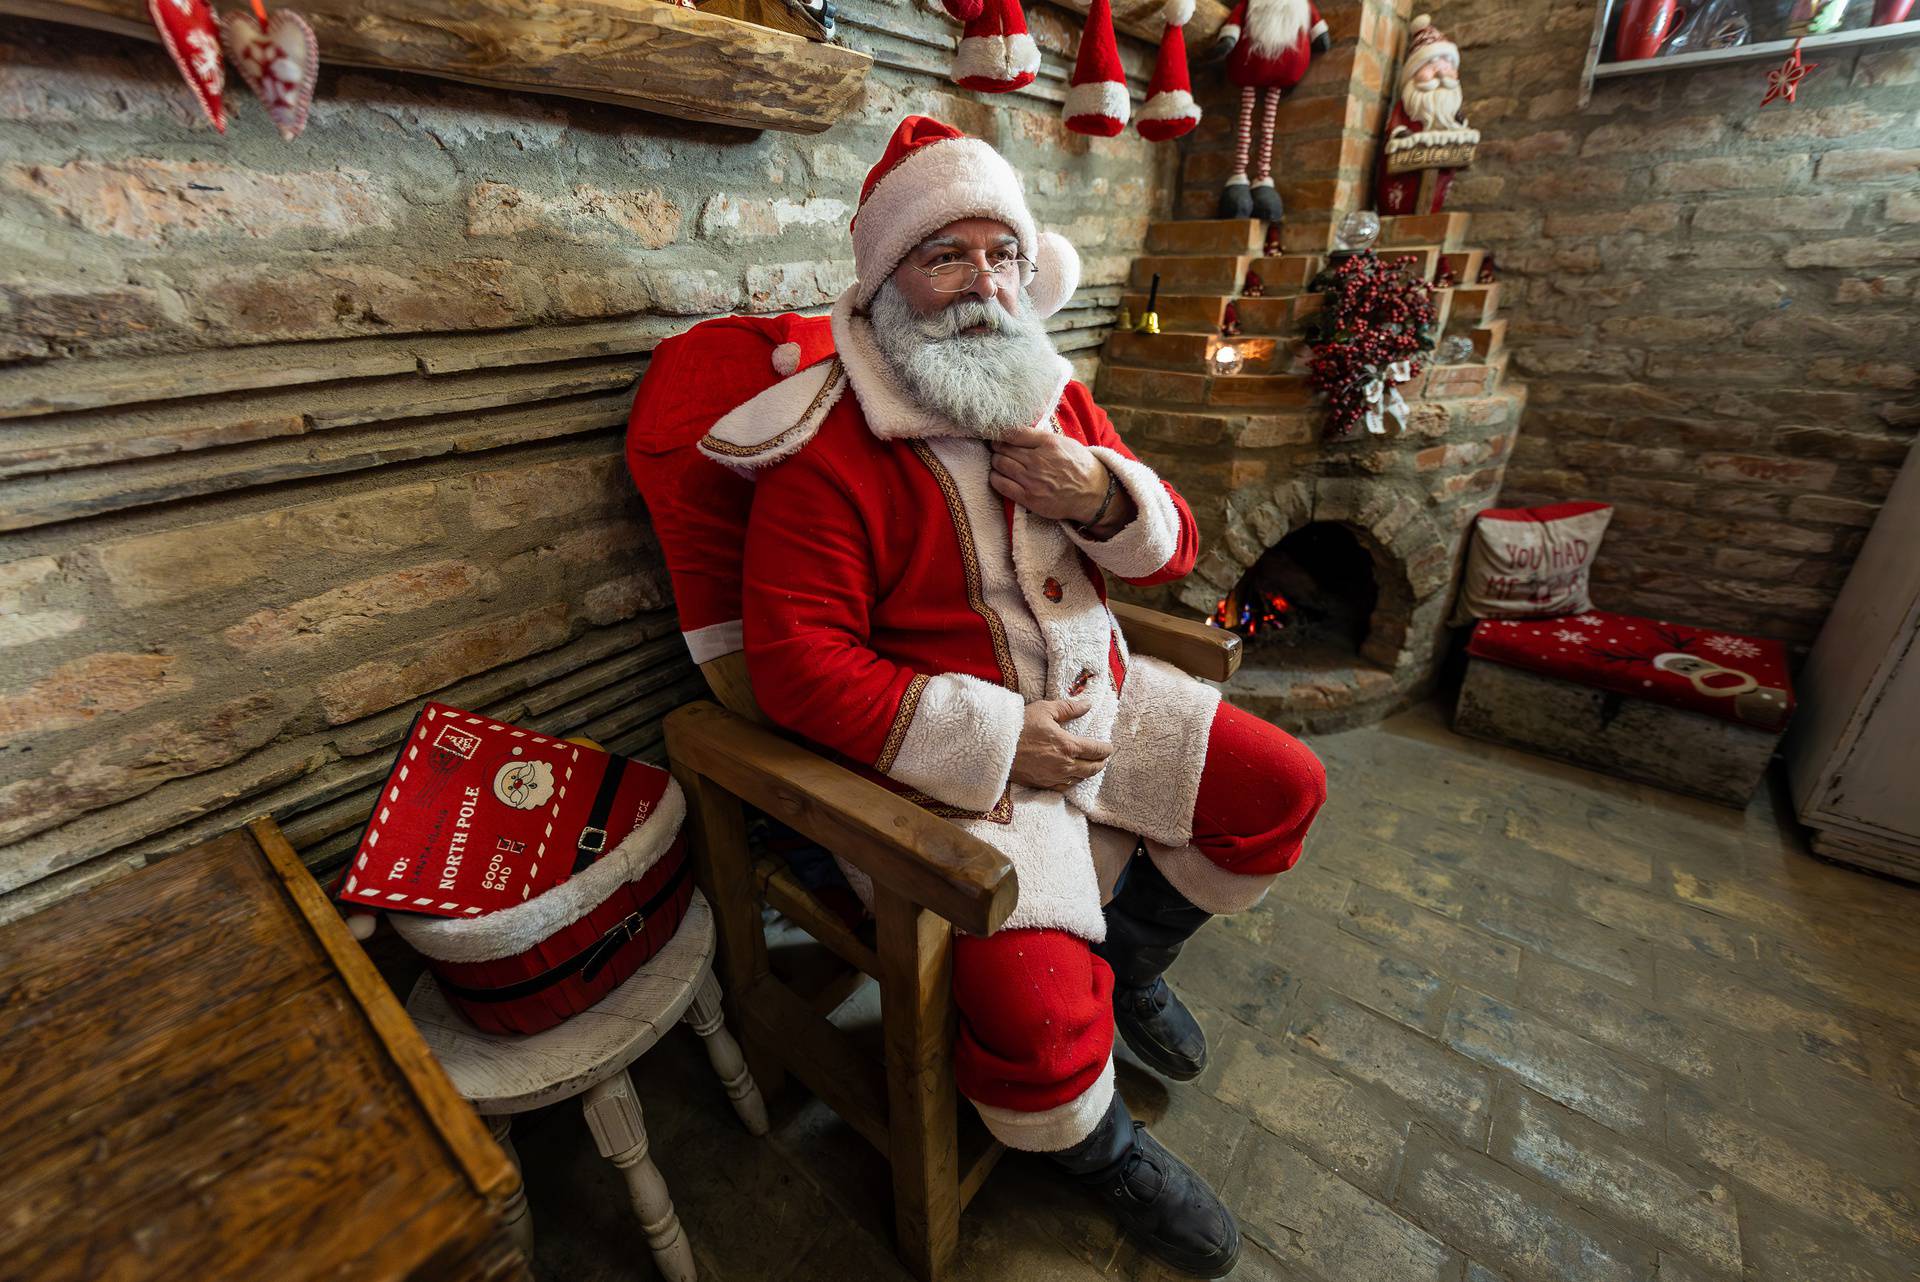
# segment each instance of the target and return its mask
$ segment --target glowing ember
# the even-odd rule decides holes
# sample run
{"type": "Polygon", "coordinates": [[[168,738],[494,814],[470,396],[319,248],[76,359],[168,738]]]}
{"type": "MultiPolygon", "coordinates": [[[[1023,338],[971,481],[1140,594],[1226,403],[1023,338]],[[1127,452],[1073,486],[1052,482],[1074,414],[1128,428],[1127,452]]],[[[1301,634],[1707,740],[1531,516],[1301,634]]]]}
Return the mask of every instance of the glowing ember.
{"type": "Polygon", "coordinates": [[[1219,601],[1211,618],[1207,619],[1208,625],[1230,629],[1249,640],[1278,633],[1287,627],[1287,615],[1292,605],[1280,592],[1236,589],[1219,601]]]}

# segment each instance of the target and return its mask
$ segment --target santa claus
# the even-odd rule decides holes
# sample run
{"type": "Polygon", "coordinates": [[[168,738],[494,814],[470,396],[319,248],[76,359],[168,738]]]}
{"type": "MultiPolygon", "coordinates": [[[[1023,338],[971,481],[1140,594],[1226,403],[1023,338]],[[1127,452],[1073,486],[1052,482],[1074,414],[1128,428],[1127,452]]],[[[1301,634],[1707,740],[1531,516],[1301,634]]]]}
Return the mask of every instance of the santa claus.
{"type": "Polygon", "coordinates": [[[1326,790],[1320,763],[1288,734],[1221,701],[1215,689],[1130,650],[1107,604],[1106,574],[1143,586],[1179,579],[1193,566],[1198,536],[1185,502],[1130,450],[1051,344],[1043,320],[1073,292],[1078,261],[1062,239],[1038,233],[1015,172],[990,146],[929,118],[904,120],[863,186],[852,232],[857,279],[831,311],[832,349],[726,416],[701,442],[705,453],[755,478],[744,563],[744,644],[754,692],[768,716],[996,846],[1018,871],[1019,900],[1001,931],[955,941],[956,1081],[993,1133],[1011,1147],[1047,1154],[1062,1172],[1097,1191],[1146,1251],[1186,1274],[1216,1278],[1234,1267],[1238,1227],[1203,1179],[1132,1120],[1113,1083],[1115,1025],[1142,1060],[1176,1081],[1197,1077],[1207,1057],[1204,1033],[1162,974],[1208,916],[1250,907],[1293,862],[1326,790]]]}
{"type": "Polygon", "coordinates": [[[1391,215],[1440,212],[1455,171],[1470,161],[1480,135],[1461,117],[1462,94],[1459,76],[1460,51],[1422,14],[1412,21],[1406,55],[1398,76],[1398,96],[1389,119],[1385,144],[1379,161],[1376,188],[1380,212],[1391,215]]]}
{"type": "Polygon", "coordinates": [[[1284,207],[1271,178],[1273,135],[1279,102],[1305,77],[1314,53],[1325,53],[1332,46],[1327,25],[1309,0],[1238,0],[1216,38],[1209,58],[1225,57],[1228,79],[1242,90],[1236,137],[1235,167],[1222,191],[1218,211],[1220,218],[1259,218],[1273,224],[1281,221],[1284,207]],[[1258,148],[1252,146],[1256,107],[1259,111],[1260,134],[1258,148]]]}

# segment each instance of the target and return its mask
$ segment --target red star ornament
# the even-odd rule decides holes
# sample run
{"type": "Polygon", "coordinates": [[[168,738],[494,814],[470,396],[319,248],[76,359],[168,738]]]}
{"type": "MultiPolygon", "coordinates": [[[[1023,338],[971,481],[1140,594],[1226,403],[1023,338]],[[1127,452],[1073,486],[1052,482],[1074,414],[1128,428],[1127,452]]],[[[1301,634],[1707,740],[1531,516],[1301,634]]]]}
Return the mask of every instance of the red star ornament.
{"type": "Polygon", "coordinates": [[[1803,62],[1800,39],[1796,41],[1790,55],[1780,67],[1770,70],[1768,74],[1768,89],[1760,105],[1764,107],[1776,98],[1783,98],[1790,103],[1796,102],[1797,90],[1802,79],[1821,64],[1803,62]]]}

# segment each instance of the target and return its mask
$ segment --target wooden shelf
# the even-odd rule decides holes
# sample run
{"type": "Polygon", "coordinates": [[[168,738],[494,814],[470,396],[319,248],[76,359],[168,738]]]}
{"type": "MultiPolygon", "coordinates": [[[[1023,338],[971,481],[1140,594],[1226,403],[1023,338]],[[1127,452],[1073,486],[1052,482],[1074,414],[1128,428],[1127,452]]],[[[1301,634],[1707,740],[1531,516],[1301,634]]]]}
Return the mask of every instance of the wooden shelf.
{"type": "MultiPolygon", "coordinates": [[[[1608,62],[1600,60],[1607,47],[1610,22],[1620,0],[1610,0],[1599,7],[1591,40],[1579,100],[1583,107],[1590,98],[1594,81],[1636,75],[1715,67],[1755,61],[1783,61],[1791,52],[1796,42],[1793,38],[1763,41],[1724,49],[1710,49],[1655,58],[1608,62]]],[[[1893,43],[1920,37],[1920,19],[1896,24],[1859,28],[1803,37],[1799,42],[1804,54],[1810,57],[1822,51],[1835,51],[1854,47],[1893,43]]]]}
{"type": "MultiPolygon", "coordinates": [[[[1161,40],[1165,25],[1163,17],[1164,0],[1110,0],[1116,30],[1156,44],[1161,40]]],[[[1190,58],[1196,61],[1203,56],[1228,16],[1229,8],[1216,0],[1196,0],[1194,15],[1182,29],[1190,58]]],[[[1090,6],[1090,0],[1052,0],[1061,7],[1084,16],[1090,6]]]]}
{"type": "MultiPolygon", "coordinates": [[[[562,96],[633,107],[673,117],[758,130],[816,133],[828,128],[853,105],[873,60],[868,54],[656,0],[574,0],[532,7],[517,0],[302,0],[298,7],[317,32],[323,66],[347,65],[409,72],[501,89],[562,96]]],[[[142,0],[0,0],[0,14],[67,23],[158,41],[142,0]]]]}

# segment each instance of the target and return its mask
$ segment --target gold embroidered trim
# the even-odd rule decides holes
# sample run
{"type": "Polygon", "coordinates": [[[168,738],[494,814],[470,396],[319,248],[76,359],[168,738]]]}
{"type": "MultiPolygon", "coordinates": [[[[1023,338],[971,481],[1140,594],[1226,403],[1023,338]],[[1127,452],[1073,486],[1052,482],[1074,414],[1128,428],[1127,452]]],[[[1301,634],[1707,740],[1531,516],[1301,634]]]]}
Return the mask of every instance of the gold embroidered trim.
{"type": "Polygon", "coordinates": [[[1019,693],[1019,680],[1002,620],[984,599],[980,561],[963,501],[952,475],[925,442],[916,440],[908,443],[932,474],[942,492],[958,539],[963,561],[969,605],[987,624],[1003,686],[1019,693]]]}
{"type": "Polygon", "coordinates": [[[710,433],[703,438],[702,445],[708,452],[738,458],[754,457],[777,450],[791,436],[807,427],[822,403],[845,379],[844,368],[836,356],[833,360],[833,369],[797,422],[768,440],[752,446],[743,446],[719,440],[710,433]]]}
{"type": "Polygon", "coordinates": [[[986,820],[1003,824],[1011,822],[1014,810],[1009,788],[990,811],[969,811],[960,809],[938,801],[917,790],[910,789],[901,794],[906,798],[937,816],[951,819],[986,820]]]}
{"type": "Polygon", "coordinates": [[[911,679],[903,695],[879,756],[875,763],[875,769],[883,773],[890,773],[929,678],[924,675],[916,674],[911,679]]]}

